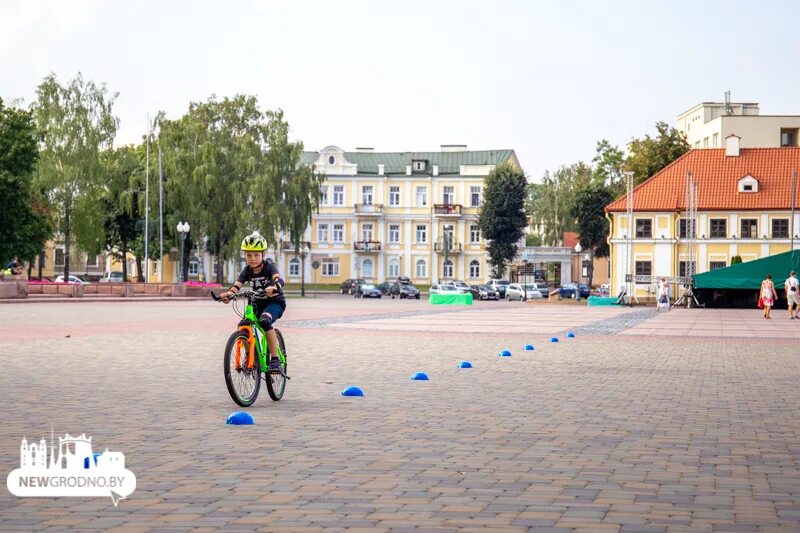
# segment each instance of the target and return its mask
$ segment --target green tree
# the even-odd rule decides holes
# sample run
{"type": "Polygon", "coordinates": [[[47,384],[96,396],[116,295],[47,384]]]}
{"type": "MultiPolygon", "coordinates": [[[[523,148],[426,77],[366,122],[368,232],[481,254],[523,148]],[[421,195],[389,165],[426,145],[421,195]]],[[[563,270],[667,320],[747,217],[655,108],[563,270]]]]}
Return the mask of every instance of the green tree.
{"type": "Polygon", "coordinates": [[[101,202],[102,189],[98,186],[103,173],[99,153],[105,148],[110,148],[118,126],[118,121],[111,111],[117,94],[110,94],[104,85],[98,87],[94,82],[84,80],[80,73],[67,85],[63,87],[52,73],[37,88],[37,100],[33,106],[33,113],[41,140],[38,178],[56,209],[57,226],[64,240],[65,252],[64,276],[70,274],[70,251],[74,234],[79,247],[90,253],[98,254],[104,243],[101,202]]]}
{"type": "Polygon", "coordinates": [[[531,207],[532,221],[534,225],[541,227],[543,244],[549,246],[557,246],[563,241],[563,232],[574,231],[577,227],[577,221],[572,215],[572,208],[578,191],[589,186],[593,180],[592,168],[582,162],[563,166],[552,173],[546,171],[541,184],[534,184],[529,191],[529,203],[531,207]]]}
{"type": "Polygon", "coordinates": [[[657,134],[655,138],[646,135],[641,139],[633,139],[629,144],[629,154],[624,163],[625,170],[634,172],[634,179],[636,184],[641,183],[651,177],[656,173],[690,150],[690,147],[683,133],[663,122],[656,122],[656,128],[657,134]]]}
{"type": "Polygon", "coordinates": [[[478,222],[482,235],[488,242],[487,249],[495,276],[501,276],[505,269],[505,264],[513,259],[517,253],[517,244],[524,235],[524,229],[528,223],[525,204],[527,181],[522,171],[508,164],[504,164],[495,168],[484,180],[484,202],[480,210],[478,222]]]}
{"type": "Polygon", "coordinates": [[[730,265],[731,266],[742,263],[742,258],[740,257],[742,256],[736,255],[731,258],[730,265]]]}
{"type": "Polygon", "coordinates": [[[49,215],[49,210],[45,199],[35,187],[33,182],[34,172],[38,156],[36,131],[32,115],[29,111],[6,107],[0,98],[0,267],[4,268],[6,263],[15,256],[33,263],[33,259],[38,256],[45,242],[52,233],[52,225],[49,215]]]}
{"type": "Polygon", "coordinates": [[[608,257],[609,249],[607,241],[609,225],[603,209],[614,199],[608,187],[598,184],[594,184],[581,190],[576,194],[572,208],[572,215],[577,221],[581,247],[590,255],[588,271],[588,284],[591,288],[593,275],[593,263],[594,257],[608,257]]]}
{"type": "Polygon", "coordinates": [[[597,142],[595,158],[592,159],[593,167],[594,182],[608,187],[613,191],[621,190],[622,178],[622,172],[625,159],[625,154],[620,148],[611,144],[607,139],[603,139],[597,142]]]}

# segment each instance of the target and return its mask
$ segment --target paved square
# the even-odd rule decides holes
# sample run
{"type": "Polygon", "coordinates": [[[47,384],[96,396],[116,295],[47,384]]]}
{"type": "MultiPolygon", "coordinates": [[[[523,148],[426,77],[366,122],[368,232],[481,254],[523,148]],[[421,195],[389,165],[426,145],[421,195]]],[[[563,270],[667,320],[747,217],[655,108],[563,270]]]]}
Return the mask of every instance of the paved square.
{"type": "Polygon", "coordinates": [[[228,396],[222,376],[222,350],[237,319],[228,307],[209,302],[33,303],[0,305],[0,396],[4,410],[0,435],[0,470],[5,475],[19,464],[19,439],[66,432],[91,434],[97,447],[122,451],[138,481],[137,490],[116,509],[108,498],[16,498],[4,490],[0,496],[0,531],[115,529],[130,531],[241,530],[294,531],[484,530],[497,531],[800,531],[800,421],[800,324],[775,311],[767,334],[760,334],[759,311],[679,311],[658,315],[652,310],[483,302],[469,308],[435,308],[422,301],[359,301],[339,296],[291,301],[281,326],[287,339],[292,379],[282,402],[272,402],[264,391],[251,409],[256,426],[225,426],[225,417],[237,408],[228,396]],[[353,383],[364,388],[366,398],[342,398],[339,391],[353,383]],[[410,381],[409,376],[420,369],[431,375],[428,382],[410,381]],[[460,359],[472,360],[474,369],[457,369],[460,359]],[[503,347],[513,350],[510,358],[496,356],[503,347]],[[563,338],[568,329],[577,333],[576,339],[563,338]],[[525,343],[535,344],[534,352],[521,350],[525,343]],[[562,342],[545,342],[556,333],[562,342]]]}

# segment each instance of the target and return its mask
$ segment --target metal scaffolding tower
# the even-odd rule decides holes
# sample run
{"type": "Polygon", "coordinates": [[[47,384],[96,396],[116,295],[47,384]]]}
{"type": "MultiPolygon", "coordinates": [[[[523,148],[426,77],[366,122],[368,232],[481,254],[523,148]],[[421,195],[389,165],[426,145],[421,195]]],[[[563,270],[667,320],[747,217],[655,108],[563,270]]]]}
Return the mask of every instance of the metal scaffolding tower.
{"type": "MultiPolygon", "coordinates": [[[[631,296],[638,302],[635,293],[635,283],[634,276],[635,272],[634,263],[635,259],[632,248],[634,231],[635,231],[633,215],[634,172],[628,171],[623,173],[626,181],[626,207],[628,226],[626,252],[626,261],[625,268],[628,273],[625,277],[626,285],[625,293],[628,295],[625,303],[630,303],[631,296]]],[[[621,298],[625,296],[624,293],[621,298]]]]}
{"type": "Polygon", "coordinates": [[[685,236],[686,252],[687,259],[685,271],[682,277],[686,280],[684,284],[684,291],[678,301],[674,302],[676,306],[686,305],[690,309],[693,305],[701,306],[692,291],[692,278],[696,271],[696,266],[697,254],[696,245],[698,220],[697,209],[698,185],[691,171],[687,172],[685,185],[686,191],[685,208],[684,215],[686,232],[685,236]]]}

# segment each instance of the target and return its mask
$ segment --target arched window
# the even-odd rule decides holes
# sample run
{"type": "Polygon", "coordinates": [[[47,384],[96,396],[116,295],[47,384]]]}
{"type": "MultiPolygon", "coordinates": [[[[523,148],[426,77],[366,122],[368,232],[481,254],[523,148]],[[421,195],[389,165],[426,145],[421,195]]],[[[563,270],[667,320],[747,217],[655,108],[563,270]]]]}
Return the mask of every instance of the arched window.
{"type": "Polygon", "coordinates": [[[373,278],[373,261],[369,258],[365,258],[362,262],[362,276],[365,278],[373,278]]]}
{"type": "Polygon", "coordinates": [[[400,265],[398,259],[390,259],[388,267],[388,277],[400,277],[400,265]]]}
{"type": "Polygon", "coordinates": [[[289,260],[289,277],[300,277],[300,262],[298,258],[294,257],[289,260]]]}
{"type": "Polygon", "coordinates": [[[478,260],[472,260],[469,265],[469,274],[470,278],[479,278],[480,276],[480,264],[478,260]]]}
{"type": "Polygon", "coordinates": [[[426,263],[424,259],[419,259],[416,263],[416,278],[423,278],[427,277],[427,267],[426,263]]]}
{"type": "Polygon", "coordinates": [[[452,278],[453,276],[453,264],[452,260],[447,259],[443,264],[443,277],[446,278],[452,278]]]}

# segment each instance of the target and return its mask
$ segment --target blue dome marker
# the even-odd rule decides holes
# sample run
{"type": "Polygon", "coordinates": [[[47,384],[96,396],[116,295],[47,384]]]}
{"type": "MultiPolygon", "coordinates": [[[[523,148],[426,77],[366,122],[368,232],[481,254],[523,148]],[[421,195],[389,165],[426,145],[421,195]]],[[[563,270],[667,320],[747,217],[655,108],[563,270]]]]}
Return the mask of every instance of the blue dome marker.
{"type": "Polygon", "coordinates": [[[361,397],[365,396],[364,392],[360,387],[354,386],[350,386],[346,388],[341,392],[341,396],[348,396],[361,397]]]}
{"type": "Polygon", "coordinates": [[[504,349],[497,355],[504,357],[510,357],[512,354],[510,350],[506,349],[504,349]]]}
{"type": "Polygon", "coordinates": [[[459,368],[473,368],[473,367],[470,361],[460,361],[459,365],[459,368]]]}
{"type": "Polygon", "coordinates": [[[549,341],[549,342],[554,343],[560,342],[558,341],[560,340],[556,337],[551,337],[549,341]]]}
{"type": "Polygon", "coordinates": [[[424,372],[416,372],[411,378],[411,380],[429,380],[429,379],[428,375],[424,372]]]}
{"type": "Polygon", "coordinates": [[[234,425],[250,425],[254,424],[254,419],[249,413],[244,411],[236,412],[230,414],[227,419],[225,424],[234,425]]]}
{"type": "Polygon", "coordinates": [[[567,338],[575,338],[576,335],[572,332],[568,332],[566,335],[567,338]]]}
{"type": "Polygon", "coordinates": [[[526,344],[524,347],[524,350],[529,351],[530,351],[534,350],[534,346],[530,344],[526,344]]]}

